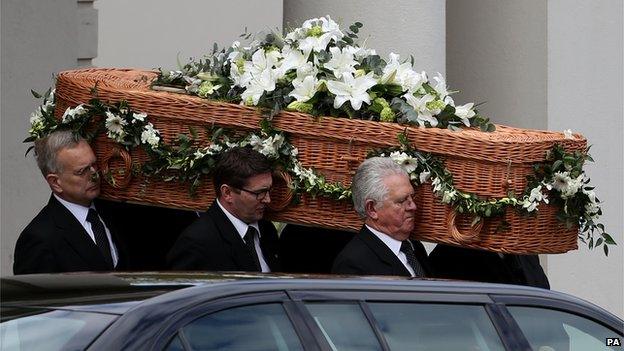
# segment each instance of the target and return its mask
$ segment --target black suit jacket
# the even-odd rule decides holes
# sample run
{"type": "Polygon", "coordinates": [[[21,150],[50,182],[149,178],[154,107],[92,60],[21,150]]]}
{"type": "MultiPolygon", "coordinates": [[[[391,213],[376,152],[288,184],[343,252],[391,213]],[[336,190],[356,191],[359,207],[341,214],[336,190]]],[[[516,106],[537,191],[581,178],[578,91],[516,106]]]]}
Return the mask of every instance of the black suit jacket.
{"type": "MultiPolygon", "coordinates": [[[[338,255],[332,267],[332,273],[345,274],[370,275],[387,275],[410,276],[409,272],[394,253],[374,234],[364,225],[359,233],[354,236],[353,238],[338,255]]],[[[427,254],[422,244],[416,241],[412,241],[414,248],[416,258],[424,269],[427,276],[431,275],[431,271],[427,260],[427,254]]]]}
{"type": "Polygon", "coordinates": [[[502,259],[497,253],[480,250],[438,244],[428,257],[439,278],[456,279],[533,286],[549,289],[549,282],[541,266],[537,255],[521,255],[505,254],[502,259]]]}
{"type": "MultiPolygon", "coordinates": [[[[184,230],[167,255],[168,267],[175,270],[231,271],[257,271],[253,258],[242,239],[231,222],[215,201],[209,209],[204,213],[192,224],[184,230]]],[[[271,222],[264,220],[258,222],[260,230],[260,245],[266,261],[272,271],[280,271],[278,252],[278,239],[276,230],[271,222]]]]}
{"type": "MultiPolygon", "coordinates": [[[[15,274],[51,273],[81,271],[107,271],[111,269],[106,265],[103,255],[74,215],[52,195],[48,203],[20,234],[15,249],[13,270],[15,274]]],[[[105,208],[100,201],[96,201],[95,206],[110,232],[118,254],[118,264],[115,269],[120,270],[126,266],[125,252],[118,238],[116,227],[113,220],[106,214],[105,208]]]]}

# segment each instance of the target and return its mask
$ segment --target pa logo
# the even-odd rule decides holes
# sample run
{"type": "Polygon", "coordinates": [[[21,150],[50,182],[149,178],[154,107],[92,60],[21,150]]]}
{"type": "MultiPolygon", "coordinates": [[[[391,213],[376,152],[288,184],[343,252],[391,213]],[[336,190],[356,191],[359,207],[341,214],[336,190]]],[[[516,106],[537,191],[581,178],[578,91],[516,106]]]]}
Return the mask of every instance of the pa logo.
{"type": "Polygon", "coordinates": [[[613,338],[606,338],[606,346],[622,346],[621,340],[619,338],[615,337],[613,338]]]}

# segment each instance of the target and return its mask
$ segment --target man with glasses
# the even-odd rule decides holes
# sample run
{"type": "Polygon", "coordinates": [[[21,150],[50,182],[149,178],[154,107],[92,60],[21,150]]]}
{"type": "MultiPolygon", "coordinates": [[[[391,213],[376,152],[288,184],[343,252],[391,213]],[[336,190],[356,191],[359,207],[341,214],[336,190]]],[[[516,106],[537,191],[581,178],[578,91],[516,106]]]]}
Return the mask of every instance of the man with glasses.
{"type": "Polygon", "coordinates": [[[332,273],[366,275],[393,275],[417,277],[431,276],[425,249],[422,244],[409,238],[415,225],[417,207],[413,200],[414,190],[406,171],[389,158],[375,157],[366,160],[358,168],[352,182],[353,201],[355,209],[364,220],[364,226],[344,248],[335,259],[332,269],[332,273]]]}
{"type": "Polygon", "coordinates": [[[248,147],[235,147],[225,152],[219,157],[213,172],[213,181],[217,198],[208,210],[182,233],[167,256],[168,266],[175,270],[234,271],[246,271],[269,272],[279,270],[278,245],[276,229],[271,222],[263,219],[264,213],[270,201],[270,193],[272,185],[272,175],[271,164],[265,156],[248,147]]]}
{"type": "Polygon", "coordinates": [[[54,272],[89,271],[110,271],[124,267],[122,254],[114,225],[103,209],[94,200],[100,195],[100,179],[97,168],[95,155],[88,143],[81,137],[69,130],[55,132],[35,142],[35,156],[39,167],[52,192],[49,202],[21,233],[16,244],[14,258],[14,274],[24,274],[54,272]]]}

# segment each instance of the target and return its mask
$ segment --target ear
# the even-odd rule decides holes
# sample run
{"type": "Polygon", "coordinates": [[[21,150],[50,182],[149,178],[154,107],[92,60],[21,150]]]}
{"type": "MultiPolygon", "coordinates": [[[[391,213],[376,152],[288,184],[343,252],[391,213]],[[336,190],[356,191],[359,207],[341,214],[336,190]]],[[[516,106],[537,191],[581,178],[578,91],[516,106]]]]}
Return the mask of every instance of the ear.
{"type": "Polygon", "coordinates": [[[366,216],[368,218],[375,220],[378,218],[378,214],[376,209],[375,207],[375,203],[373,200],[367,199],[369,200],[366,200],[364,208],[365,208],[366,216]]]}
{"type": "Polygon", "coordinates": [[[225,203],[226,202],[230,203],[232,200],[232,188],[226,184],[222,184],[220,187],[220,191],[221,195],[220,200],[222,199],[225,203]]]}
{"type": "Polygon", "coordinates": [[[50,187],[55,194],[60,194],[64,191],[63,190],[60,183],[60,179],[57,174],[53,173],[49,173],[49,174],[45,176],[45,178],[50,187]]]}

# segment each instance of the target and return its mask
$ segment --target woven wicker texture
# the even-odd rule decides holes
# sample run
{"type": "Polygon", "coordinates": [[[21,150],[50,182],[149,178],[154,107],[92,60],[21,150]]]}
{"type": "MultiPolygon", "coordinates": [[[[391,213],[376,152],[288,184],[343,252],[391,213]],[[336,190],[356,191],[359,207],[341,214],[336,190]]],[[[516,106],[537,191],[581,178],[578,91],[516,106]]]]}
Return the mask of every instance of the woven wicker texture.
{"type": "MultiPolygon", "coordinates": [[[[514,128],[498,125],[496,132],[486,133],[471,129],[455,132],[445,129],[406,127],[397,124],[327,117],[317,118],[302,113],[282,112],[273,119],[272,126],[288,133],[291,143],[299,149],[299,159],[305,167],[312,167],[331,180],[349,185],[354,171],[372,149],[398,145],[397,134],[406,131],[409,140],[417,149],[442,156],[448,169],[453,173],[455,187],[486,197],[504,197],[510,190],[521,193],[526,186],[526,176],[532,173],[532,164],[544,161],[545,153],[556,143],[563,145],[567,151],[584,150],[587,141],[577,133],[574,139],[565,139],[563,133],[514,128]]],[[[189,95],[151,90],[149,86],[157,72],[125,69],[85,69],[60,72],[56,87],[57,117],[61,117],[65,109],[91,100],[95,86],[97,97],[105,102],[115,103],[125,99],[134,110],[147,113],[167,144],[182,133],[188,134],[190,126],[199,131],[212,126],[224,127],[245,132],[258,129],[262,116],[255,108],[206,100],[189,95]]],[[[505,218],[511,225],[507,230],[500,230],[501,219],[486,220],[479,233],[471,233],[470,223],[472,219],[454,215],[451,209],[434,198],[430,187],[424,186],[418,189],[419,222],[414,235],[417,239],[509,253],[562,253],[576,248],[578,228],[566,229],[555,219],[556,207],[542,204],[536,216],[525,217],[512,210],[507,211],[505,218]]],[[[114,182],[104,183],[102,197],[114,200],[151,204],[168,207],[199,210],[206,209],[215,197],[210,179],[203,181],[195,196],[189,196],[188,185],[145,178],[131,171],[148,157],[141,150],[121,151],[104,136],[99,136],[94,146],[99,162],[112,171],[114,182]]],[[[272,196],[272,209],[269,216],[273,220],[352,230],[357,230],[362,224],[350,204],[306,196],[296,205],[286,205],[290,196],[284,179],[276,178],[277,189],[272,196]]],[[[198,144],[206,144],[209,137],[200,133],[198,144]]]]}

